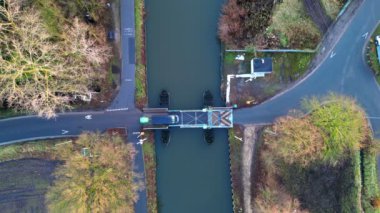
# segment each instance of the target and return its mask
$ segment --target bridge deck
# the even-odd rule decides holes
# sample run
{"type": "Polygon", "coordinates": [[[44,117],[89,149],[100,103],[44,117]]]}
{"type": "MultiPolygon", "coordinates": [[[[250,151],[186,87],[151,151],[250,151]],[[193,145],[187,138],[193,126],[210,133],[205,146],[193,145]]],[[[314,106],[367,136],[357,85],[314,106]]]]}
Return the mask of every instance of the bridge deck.
{"type": "Polygon", "coordinates": [[[201,128],[205,129],[216,128],[233,128],[233,112],[232,108],[220,107],[211,107],[200,110],[169,110],[166,108],[144,108],[144,116],[140,118],[140,123],[144,125],[143,129],[164,129],[169,127],[192,128],[201,128]]]}
{"type": "Polygon", "coordinates": [[[179,120],[179,123],[168,125],[172,127],[189,128],[229,128],[233,127],[233,114],[231,108],[206,108],[208,109],[196,110],[169,110],[169,114],[178,116],[179,120]]]}

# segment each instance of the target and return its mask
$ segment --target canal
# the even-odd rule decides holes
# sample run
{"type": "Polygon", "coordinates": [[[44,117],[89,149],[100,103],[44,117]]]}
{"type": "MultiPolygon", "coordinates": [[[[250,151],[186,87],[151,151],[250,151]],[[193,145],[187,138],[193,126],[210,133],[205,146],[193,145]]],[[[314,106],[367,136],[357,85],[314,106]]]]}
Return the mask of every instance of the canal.
{"type": "MultiPolygon", "coordinates": [[[[217,38],[217,24],[221,7],[224,0],[146,0],[146,10],[147,14],[146,27],[146,35],[149,107],[159,107],[159,94],[162,89],[168,90],[170,94],[170,109],[201,109],[203,102],[203,91],[208,90],[213,92],[215,105],[222,106],[223,104],[220,98],[220,44],[217,38]]],[[[217,130],[214,143],[209,145],[204,141],[202,129],[172,129],[170,144],[166,146],[160,143],[158,135],[156,140],[157,164],[157,175],[158,203],[160,212],[169,213],[214,213],[232,212],[232,203],[229,168],[228,141],[226,130],[217,130]]]]}

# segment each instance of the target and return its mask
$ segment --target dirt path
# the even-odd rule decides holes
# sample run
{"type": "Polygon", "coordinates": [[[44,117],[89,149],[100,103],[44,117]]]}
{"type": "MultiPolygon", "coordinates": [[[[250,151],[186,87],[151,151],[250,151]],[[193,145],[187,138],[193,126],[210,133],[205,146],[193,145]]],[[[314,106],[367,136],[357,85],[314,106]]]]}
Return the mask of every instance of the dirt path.
{"type": "Polygon", "coordinates": [[[252,125],[248,126],[245,126],[244,133],[244,141],[242,153],[242,169],[243,195],[244,207],[245,213],[252,213],[251,198],[251,176],[252,162],[255,144],[256,138],[256,130],[257,130],[256,126],[250,126],[252,125]]]}
{"type": "Polygon", "coordinates": [[[320,0],[305,0],[303,1],[307,12],[314,22],[316,24],[323,34],[327,31],[332,22],[332,21],[328,16],[325,11],[322,5],[321,4],[320,0]]]}

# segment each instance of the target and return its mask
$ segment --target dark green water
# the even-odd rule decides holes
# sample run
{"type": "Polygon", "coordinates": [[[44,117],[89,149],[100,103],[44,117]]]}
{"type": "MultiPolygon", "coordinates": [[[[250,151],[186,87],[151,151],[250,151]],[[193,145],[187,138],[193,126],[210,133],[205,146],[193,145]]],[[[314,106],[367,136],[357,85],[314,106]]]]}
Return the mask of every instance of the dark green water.
{"type": "MultiPolygon", "coordinates": [[[[149,89],[148,90],[150,107],[158,107],[160,90],[165,89],[169,91],[171,100],[170,109],[201,109],[203,100],[203,92],[208,89],[212,91],[217,105],[221,106],[220,93],[220,46],[217,36],[217,24],[220,10],[223,0],[146,0],[147,21],[146,25],[148,80],[149,89]]],[[[199,129],[171,129],[171,143],[167,146],[163,146],[158,139],[156,145],[158,167],[157,172],[157,181],[159,205],[160,212],[169,213],[214,213],[232,212],[232,206],[229,169],[227,130],[217,130],[215,142],[210,146],[203,140],[203,131],[199,129]]]]}

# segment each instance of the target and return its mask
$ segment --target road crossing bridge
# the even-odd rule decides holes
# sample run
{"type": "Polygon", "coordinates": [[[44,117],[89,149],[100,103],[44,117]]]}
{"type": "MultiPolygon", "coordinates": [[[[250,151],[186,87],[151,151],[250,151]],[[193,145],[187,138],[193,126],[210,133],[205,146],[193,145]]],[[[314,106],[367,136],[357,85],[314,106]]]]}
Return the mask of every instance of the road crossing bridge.
{"type": "Polygon", "coordinates": [[[166,108],[143,108],[144,115],[140,118],[140,122],[144,129],[166,129],[170,127],[189,128],[201,128],[205,129],[220,128],[233,128],[233,109],[228,107],[211,107],[198,110],[170,110],[166,108]]]}

